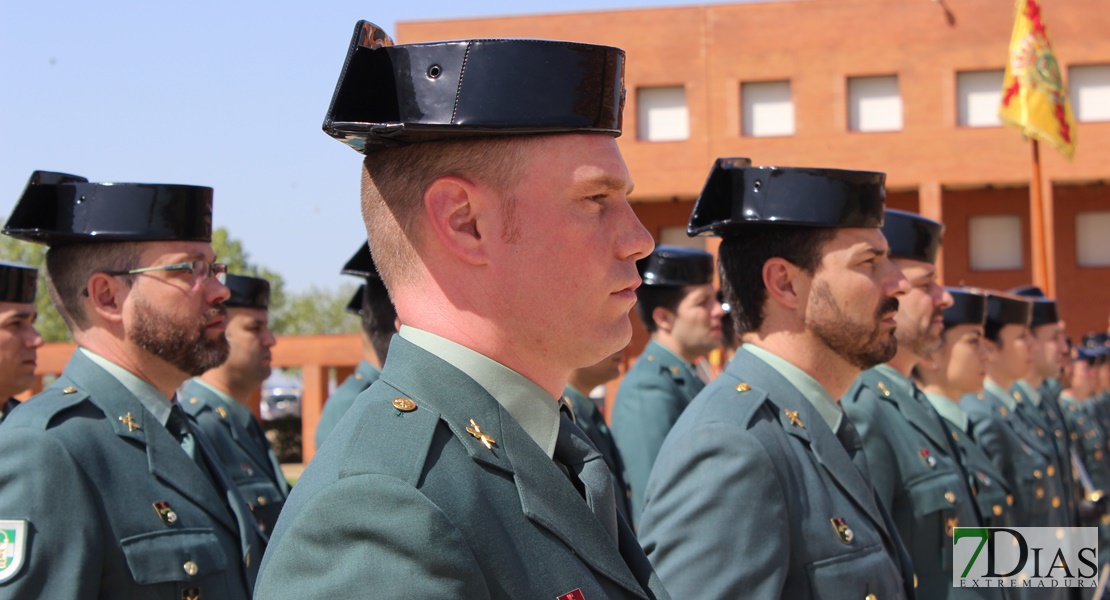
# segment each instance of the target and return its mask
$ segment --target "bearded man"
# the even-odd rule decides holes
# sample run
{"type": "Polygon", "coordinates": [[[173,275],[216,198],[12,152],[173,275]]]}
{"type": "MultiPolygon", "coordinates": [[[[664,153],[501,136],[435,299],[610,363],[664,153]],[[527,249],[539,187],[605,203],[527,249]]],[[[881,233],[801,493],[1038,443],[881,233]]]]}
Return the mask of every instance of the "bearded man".
{"type": "Polygon", "coordinates": [[[909,289],[905,278],[888,257],[889,249],[881,230],[885,200],[883,173],[828,169],[752,167],[746,159],[719,159],[696,203],[687,232],[720,235],[719,271],[742,346],[725,371],[704,389],[685,410],[663,444],[648,481],[639,538],[668,591],[676,598],[902,598],[913,597],[911,566],[897,532],[872,487],[858,434],[838,402],[861,371],[892,359],[896,349],[894,332],[899,300],[909,289]]]}
{"type": "Polygon", "coordinates": [[[250,599],[264,543],[248,508],[214,455],[213,448],[176,403],[175,390],[187,379],[222,363],[227,358],[225,265],[216,264],[211,244],[211,188],[153,184],[101,184],[61,173],[35,172],[2,232],[16,238],[48,245],[46,264],[49,293],[78,346],[60,377],[41,394],[11,413],[0,434],[0,531],[5,532],[7,561],[0,560],[0,598],[225,598],[250,599]]]}
{"type": "Polygon", "coordinates": [[[891,360],[863,372],[841,402],[845,411],[859,431],[878,498],[891,514],[913,560],[918,594],[926,598],[1002,598],[997,588],[972,589],[952,587],[952,552],[954,527],[983,526],[959,452],[954,443],[961,433],[951,430],[909,376],[916,365],[943,346],[944,311],[954,303],[951,295],[940,285],[935,264],[945,228],[940,223],[909,212],[887,210],[882,230],[889,244],[891,259],[910,283],[910,291],[900,298],[896,322],[897,352],[891,360]]]}

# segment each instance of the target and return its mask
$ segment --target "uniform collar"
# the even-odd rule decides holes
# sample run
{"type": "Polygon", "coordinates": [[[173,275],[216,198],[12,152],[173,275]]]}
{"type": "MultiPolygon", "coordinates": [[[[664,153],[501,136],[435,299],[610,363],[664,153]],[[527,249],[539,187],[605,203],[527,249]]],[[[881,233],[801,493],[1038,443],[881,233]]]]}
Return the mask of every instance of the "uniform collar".
{"type": "Polygon", "coordinates": [[[958,404],[942,394],[931,393],[925,392],[925,396],[938,413],[945,419],[957,427],[961,432],[968,433],[969,419],[967,414],[958,404]]]}
{"type": "Polygon", "coordinates": [[[219,389],[198,377],[191,380],[195,383],[204,387],[215,395],[226,404],[233,405],[237,403],[237,401],[225,392],[219,389]]]}
{"type": "Polygon", "coordinates": [[[170,414],[172,403],[154,386],[131,372],[102,356],[84,347],[78,348],[88,358],[106,371],[135,396],[163,427],[167,422],[170,414]]]}
{"type": "Polygon", "coordinates": [[[984,390],[997,397],[1010,412],[1016,410],[1017,403],[1008,390],[1005,390],[990,378],[986,378],[984,384],[984,390]]]}
{"type": "Polygon", "coordinates": [[[1039,408],[1042,400],[1041,394],[1035,389],[1024,379],[1020,379],[1015,382],[1015,386],[1018,387],[1022,394],[1030,400],[1034,406],[1039,408]]]}
{"type": "Polygon", "coordinates": [[[405,340],[440,358],[471,378],[489,393],[513,418],[549,457],[553,457],[560,424],[560,409],[562,402],[553,398],[535,383],[513,370],[475,351],[437,335],[411,326],[402,325],[399,334],[405,340]]]}
{"type": "Polygon", "coordinates": [[[743,348],[766,363],[781,375],[800,392],[814,407],[832,431],[837,432],[843,416],[843,411],[839,404],[828,392],[824,387],[809,375],[793,364],[767,350],[747,342],[743,348]]]}
{"type": "Polygon", "coordinates": [[[895,385],[899,387],[904,397],[913,397],[913,393],[914,385],[912,381],[896,369],[885,363],[873,367],[874,370],[890,380],[895,385]]]}

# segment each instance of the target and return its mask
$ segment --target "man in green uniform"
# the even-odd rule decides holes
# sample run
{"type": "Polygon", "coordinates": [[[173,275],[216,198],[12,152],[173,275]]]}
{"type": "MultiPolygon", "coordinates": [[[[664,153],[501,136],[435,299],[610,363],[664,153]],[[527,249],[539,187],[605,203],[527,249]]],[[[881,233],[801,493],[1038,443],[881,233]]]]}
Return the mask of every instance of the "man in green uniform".
{"type": "MultiPolygon", "coordinates": [[[[915,366],[913,373],[929,402],[945,420],[979,512],[982,526],[995,527],[1011,527],[1017,524],[1013,522],[1013,493],[1004,477],[981,447],[975,442],[969,418],[959,405],[959,399],[968,394],[979,394],[983,388],[984,369],[983,326],[986,316],[986,296],[967,289],[948,288],[954,303],[943,311],[944,329],[942,336],[943,346],[915,366]]],[[[980,593],[988,596],[993,593],[988,588],[977,588],[980,593]]]]}
{"type": "Polygon", "coordinates": [[[247,405],[271,373],[271,350],[276,344],[276,339],[268,326],[270,282],[259,278],[228,274],[225,283],[229,290],[226,335],[230,348],[228,359],[221,365],[186,383],[179,395],[185,412],[193,416],[212,444],[220,460],[249,506],[263,532],[271,532],[290,489],[262,427],[247,405]]]}
{"type": "Polygon", "coordinates": [[[747,159],[718,159],[694,208],[687,232],[722,235],[719,257],[723,286],[743,344],[727,367],[686,409],[662,445],[648,484],[640,531],[645,550],[671,594],[683,598],[913,598],[913,569],[892,520],[873,490],[860,437],[837,401],[862,371],[893,358],[896,348],[894,332],[899,299],[909,290],[906,280],[888,258],[888,245],[881,232],[885,199],[883,173],[806,168],[752,167],[747,159]]]}
{"type": "Polygon", "coordinates": [[[47,245],[46,268],[51,296],[78,346],[58,380],[11,414],[0,426],[0,528],[5,534],[9,559],[0,569],[0,599],[226,598],[250,599],[264,543],[251,514],[205,437],[176,403],[175,390],[188,378],[202,373],[226,360],[224,265],[216,264],[211,242],[212,189],[193,186],[150,184],[100,184],[72,175],[36,171],[2,231],[9,236],[47,245]]]}
{"type": "Polygon", "coordinates": [[[343,268],[341,273],[361,277],[364,281],[348,305],[347,311],[360,317],[361,325],[359,332],[363,355],[353,374],[346,378],[326,401],[315,434],[315,448],[319,449],[359,394],[370,386],[380,375],[380,368],[387,356],[390,340],[397,331],[397,315],[386,289],[376,269],[368,245],[363,243],[343,268]]]}
{"type": "Polygon", "coordinates": [[[876,493],[891,515],[913,560],[918,594],[925,598],[1001,597],[996,589],[977,590],[952,587],[954,527],[974,527],[982,524],[948,427],[909,377],[915,365],[942,346],[943,310],[952,304],[952,298],[938,282],[935,264],[944,229],[940,223],[909,212],[887,210],[882,230],[890,246],[889,255],[910,284],[909,292],[899,298],[896,329],[897,351],[892,360],[863,372],[841,401],[844,411],[859,431],[876,493]]]}
{"type": "Polygon", "coordinates": [[[629,520],[630,500],[630,492],[621,475],[624,471],[620,454],[598,402],[588,395],[590,391],[620,376],[620,366],[624,352],[623,348],[595,364],[574,370],[570,373],[563,400],[572,408],[576,423],[600,452],[613,475],[618,510],[625,519],[629,520]]]}
{"type": "Polygon", "coordinates": [[[621,382],[614,403],[612,422],[613,435],[624,464],[624,478],[630,489],[633,524],[637,523],[643,509],[644,493],[650,471],[665,437],[684,410],[706,383],[699,377],[694,363],[722,344],[722,309],[713,285],[714,261],[711,254],[699,250],[674,246],[660,246],[637,264],[644,283],[637,291],[637,312],[652,338],[621,382]]]}
{"type": "Polygon", "coordinates": [[[375,262],[403,324],[392,342],[379,379],[357,398],[298,481],[276,527],[259,577],[258,597],[273,600],[331,597],[342,598],[634,599],[669,598],[617,508],[610,470],[560,401],[571,370],[596,363],[629,343],[632,331],[629,315],[639,281],[634,262],[650,253],[653,243],[626,199],[632,183],[614,138],[620,131],[624,53],[617,48],[541,40],[473,40],[395,45],[372,23],[359,22],[324,129],[364,154],[362,207],[375,262]]]}
{"type": "Polygon", "coordinates": [[[23,265],[0,263],[0,422],[20,403],[13,396],[34,386],[37,349],[43,345],[43,338],[33,326],[37,315],[34,305],[37,283],[37,270],[23,265]]]}
{"type": "Polygon", "coordinates": [[[961,399],[961,405],[970,417],[976,439],[1015,490],[1015,523],[1020,526],[1067,527],[1072,519],[1065,501],[1064,471],[1042,425],[1030,414],[1037,409],[1019,394],[1011,391],[1016,381],[1026,375],[1031,365],[1029,324],[1032,317],[1032,304],[1022,297],[992,292],[988,294],[987,320],[985,326],[986,353],[984,391],[981,396],[968,395],[961,399]]]}

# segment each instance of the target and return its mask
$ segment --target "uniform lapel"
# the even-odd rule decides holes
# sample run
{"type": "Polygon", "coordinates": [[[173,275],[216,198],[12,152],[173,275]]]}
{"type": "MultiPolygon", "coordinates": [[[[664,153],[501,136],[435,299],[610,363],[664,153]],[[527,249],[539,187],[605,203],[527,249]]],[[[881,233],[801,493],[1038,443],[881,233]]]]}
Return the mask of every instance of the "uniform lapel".
{"type": "MultiPolygon", "coordinates": [[[[622,556],[615,541],[608,534],[562,471],[487,391],[459,370],[397,335],[390,344],[390,359],[381,376],[382,380],[439,412],[442,418],[475,461],[511,473],[515,481],[523,514],[563,542],[592,569],[639,597],[647,597],[622,556]],[[490,449],[467,430],[472,418],[495,441],[490,449]]],[[[536,401],[554,401],[539,397],[536,401]]]]}
{"type": "Polygon", "coordinates": [[[238,533],[237,528],[225,509],[224,501],[217,495],[217,491],[199,467],[182,449],[180,445],[131,392],[106,371],[94,363],[81,352],[75,352],[63,374],[63,378],[69,380],[78,391],[88,395],[90,401],[101,409],[118,436],[132,440],[145,447],[150,472],[207,512],[231,531],[238,533]]]}
{"type": "Polygon", "coordinates": [[[951,454],[951,447],[948,442],[939,416],[931,406],[926,406],[927,401],[912,383],[902,378],[897,379],[880,375],[881,379],[889,386],[892,386],[892,394],[885,399],[894,403],[907,422],[933,443],[935,447],[945,454],[951,454]]]}

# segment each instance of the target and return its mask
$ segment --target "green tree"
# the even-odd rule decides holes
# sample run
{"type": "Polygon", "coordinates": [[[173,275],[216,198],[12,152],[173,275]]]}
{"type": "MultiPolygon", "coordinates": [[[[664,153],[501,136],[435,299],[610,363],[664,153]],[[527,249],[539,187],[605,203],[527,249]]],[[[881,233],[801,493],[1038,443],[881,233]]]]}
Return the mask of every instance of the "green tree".
{"type": "Polygon", "coordinates": [[[54,307],[49,297],[45,279],[45,260],[46,246],[22,241],[6,236],[0,235],[0,260],[27,265],[38,269],[38,284],[35,302],[35,306],[38,313],[36,327],[46,342],[59,342],[72,340],[70,334],[63,320],[54,307]]]}

